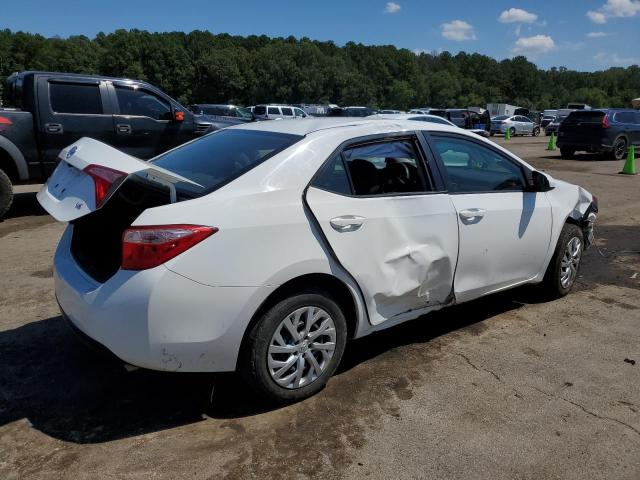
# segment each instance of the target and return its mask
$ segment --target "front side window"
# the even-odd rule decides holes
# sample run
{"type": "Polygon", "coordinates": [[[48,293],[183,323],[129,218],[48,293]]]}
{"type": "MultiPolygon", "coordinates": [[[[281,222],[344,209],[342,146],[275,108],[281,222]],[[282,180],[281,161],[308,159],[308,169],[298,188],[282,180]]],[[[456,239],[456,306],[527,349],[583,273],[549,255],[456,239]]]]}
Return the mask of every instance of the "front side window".
{"type": "Polygon", "coordinates": [[[302,118],[306,117],[306,113],[302,110],[298,108],[296,108],[294,109],[295,115],[296,117],[300,117],[302,118]]]}
{"type": "Polygon", "coordinates": [[[52,111],[58,113],[81,114],[102,114],[103,112],[100,90],[98,84],[63,83],[53,82],[49,82],[49,88],[50,102],[52,111]]]}
{"type": "Polygon", "coordinates": [[[135,87],[121,86],[116,85],[115,89],[119,107],[120,114],[130,116],[142,116],[149,117],[156,120],[171,120],[172,116],[169,103],[152,93],[135,87]]]}
{"type": "Polygon", "coordinates": [[[265,115],[266,113],[266,107],[264,106],[256,106],[254,109],[254,114],[257,115],[265,115]]]}
{"type": "Polygon", "coordinates": [[[424,192],[429,190],[427,178],[415,143],[411,140],[399,140],[388,142],[373,143],[347,149],[343,153],[344,162],[349,174],[355,195],[376,195],[424,192]]]}
{"type": "Polygon", "coordinates": [[[521,167],[511,160],[489,148],[472,141],[460,138],[433,136],[433,142],[439,154],[449,179],[449,191],[454,192],[484,192],[507,191],[522,191],[525,186],[525,179],[521,167]]]}
{"type": "Polygon", "coordinates": [[[282,114],[285,116],[293,116],[293,112],[291,108],[287,107],[282,107],[282,114]]]}
{"type": "Polygon", "coordinates": [[[279,111],[278,107],[268,107],[268,114],[271,115],[280,115],[280,111],[279,111]]]}

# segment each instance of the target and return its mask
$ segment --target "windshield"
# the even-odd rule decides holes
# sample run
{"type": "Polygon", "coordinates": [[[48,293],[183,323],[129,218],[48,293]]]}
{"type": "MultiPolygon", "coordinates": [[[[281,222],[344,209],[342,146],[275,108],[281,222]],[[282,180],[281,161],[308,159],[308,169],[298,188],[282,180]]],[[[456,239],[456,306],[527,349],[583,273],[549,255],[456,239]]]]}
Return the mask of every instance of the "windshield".
{"type": "Polygon", "coordinates": [[[202,186],[200,187],[185,182],[177,183],[178,188],[183,192],[195,196],[201,196],[212,192],[247,172],[270,157],[276,154],[297,142],[303,137],[295,135],[261,131],[237,129],[224,129],[170,151],[151,161],[155,164],[180,175],[202,186]]]}
{"type": "Polygon", "coordinates": [[[510,116],[506,115],[500,115],[502,116],[497,116],[492,119],[494,120],[506,120],[510,118],[510,116]]]}

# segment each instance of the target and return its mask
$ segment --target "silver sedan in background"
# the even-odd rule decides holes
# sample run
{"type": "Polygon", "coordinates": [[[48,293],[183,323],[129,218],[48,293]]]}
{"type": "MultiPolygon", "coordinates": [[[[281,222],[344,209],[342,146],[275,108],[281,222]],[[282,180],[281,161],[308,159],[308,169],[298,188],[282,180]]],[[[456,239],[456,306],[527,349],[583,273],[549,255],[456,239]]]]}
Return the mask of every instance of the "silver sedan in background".
{"type": "Polygon", "coordinates": [[[527,135],[538,136],[540,132],[540,126],[527,117],[522,115],[507,116],[509,115],[502,115],[491,118],[491,124],[490,135],[499,134],[506,134],[508,129],[511,136],[520,135],[527,135]]]}

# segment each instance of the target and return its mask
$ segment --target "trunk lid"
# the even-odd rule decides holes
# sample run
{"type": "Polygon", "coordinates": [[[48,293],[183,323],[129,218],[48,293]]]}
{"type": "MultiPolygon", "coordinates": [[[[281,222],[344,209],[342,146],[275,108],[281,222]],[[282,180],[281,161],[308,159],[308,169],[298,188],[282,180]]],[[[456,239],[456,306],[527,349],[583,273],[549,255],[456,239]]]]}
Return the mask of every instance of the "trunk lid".
{"type": "Polygon", "coordinates": [[[169,188],[172,203],[176,201],[176,183],[187,183],[201,187],[195,182],[172,172],[126,154],[106,144],[90,138],[83,138],[60,151],[59,164],[37,195],[37,199],[44,209],[57,220],[66,222],[75,220],[102,208],[131,174],[137,174],[152,182],[169,188]],[[85,169],[91,165],[102,167],[122,173],[122,177],[107,192],[107,197],[98,205],[96,201],[96,184],[93,177],[85,169]]]}

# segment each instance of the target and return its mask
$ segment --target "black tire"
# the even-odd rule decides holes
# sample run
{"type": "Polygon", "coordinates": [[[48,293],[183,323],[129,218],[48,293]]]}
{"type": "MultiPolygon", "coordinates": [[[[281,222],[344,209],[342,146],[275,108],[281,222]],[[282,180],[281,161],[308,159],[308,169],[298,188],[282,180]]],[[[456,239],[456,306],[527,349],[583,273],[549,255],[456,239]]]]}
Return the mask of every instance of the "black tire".
{"type": "Polygon", "coordinates": [[[625,138],[619,136],[614,142],[613,150],[611,153],[612,158],[615,160],[624,160],[627,155],[627,142],[625,138]]]}
{"type": "Polygon", "coordinates": [[[13,199],[13,192],[12,185],[11,181],[4,171],[0,170],[0,221],[8,211],[11,206],[13,199]]]}
{"type": "Polygon", "coordinates": [[[511,137],[515,137],[516,136],[516,132],[515,127],[510,127],[509,129],[510,135],[511,137]]]}
{"type": "Polygon", "coordinates": [[[495,135],[492,131],[489,135],[492,137],[495,135]]]}
{"type": "MultiPolygon", "coordinates": [[[[326,291],[316,289],[293,295],[280,301],[268,309],[252,327],[244,343],[238,365],[239,372],[245,382],[260,396],[267,401],[277,404],[291,403],[311,396],[323,389],[329,379],[335,371],[339,364],[345,349],[348,331],[344,314],[338,305],[326,291]],[[335,348],[332,357],[327,362],[321,374],[307,385],[295,388],[287,388],[276,383],[269,370],[268,359],[270,344],[274,335],[286,318],[297,310],[306,307],[318,307],[326,312],[333,321],[335,328],[335,348]]],[[[299,352],[291,355],[305,356],[299,352]]],[[[298,368],[295,362],[290,368],[298,368]]]]}
{"type": "Polygon", "coordinates": [[[566,223],[563,228],[559,237],[555,250],[544,277],[542,285],[547,297],[550,299],[560,298],[568,294],[575,283],[578,276],[581,262],[582,254],[584,250],[584,238],[582,230],[574,224],[566,223]],[[572,271],[570,280],[567,284],[563,283],[563,278],[562,274],[565,267],[563,263],[569,249],[569,243],[575,239],[578,239],[580,244],[577,262],[572,262],[575,269],[572,271]]]}
{"type": "Polygon", "coordinates": [[[566,147],[562,147],[560,148],[561,158],[566,159],[573,159],[575,155],[575,149],[570,148],[566,147]]]}
{"type": "Polygon", "coordinates": [[[536,137],[539,136],[540,132],[540,128],[537,128],[537,127],[533,129],[532,136],[536,137]]]}

